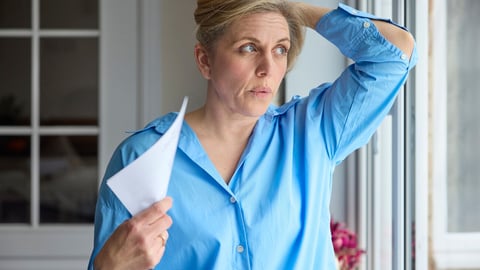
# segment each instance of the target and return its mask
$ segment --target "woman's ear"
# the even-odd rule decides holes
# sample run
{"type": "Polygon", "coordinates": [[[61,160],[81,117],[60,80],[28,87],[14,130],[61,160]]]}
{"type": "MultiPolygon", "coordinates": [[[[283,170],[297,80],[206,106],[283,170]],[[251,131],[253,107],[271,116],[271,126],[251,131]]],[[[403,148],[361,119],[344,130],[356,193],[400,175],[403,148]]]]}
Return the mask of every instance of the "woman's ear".
{"type": "Polygon", "coordinates": [[[198,42],[195,46],[194,50],[195,60],[198,68],[203,77],[208,80],[210,77],[211,66],[209,55],[207,50],[204,46],[199,43],[198,42]]]}

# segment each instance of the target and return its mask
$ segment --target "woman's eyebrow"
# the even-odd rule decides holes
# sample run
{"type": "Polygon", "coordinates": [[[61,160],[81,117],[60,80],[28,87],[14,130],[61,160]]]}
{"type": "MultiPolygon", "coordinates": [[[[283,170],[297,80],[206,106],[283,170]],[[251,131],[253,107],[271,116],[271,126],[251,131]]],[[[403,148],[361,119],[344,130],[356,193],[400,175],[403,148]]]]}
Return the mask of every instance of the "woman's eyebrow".
{"type": "MultiPolygon", "coordinates": [[[[234,44],[239,42],[244,41],[246,40],[251,41],[255,43],[260,43],[262,42],[258,39],[254,37],[245,36],[245,37],[240,38],[233,41],[232,43],[234,44]]],[[[285,42],[285,41],[290,43],[290,39],[287,37],[277,40],[276,44],[277,43],[281,43],[285,42]]]]}

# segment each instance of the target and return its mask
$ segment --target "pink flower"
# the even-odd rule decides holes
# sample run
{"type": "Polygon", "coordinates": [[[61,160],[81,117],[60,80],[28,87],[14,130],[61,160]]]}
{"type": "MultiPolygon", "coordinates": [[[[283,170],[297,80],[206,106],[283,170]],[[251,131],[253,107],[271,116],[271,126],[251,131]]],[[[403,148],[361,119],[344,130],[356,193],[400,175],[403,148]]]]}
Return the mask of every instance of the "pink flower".
{"type": "Polygon", "coordinates": [[[359,248],[358,245],[357,238],[355,233],[347,229],[344,223],[336,222],[331,218],[330,226],[332,238],[332,242],[335,253],[340,265],[340,269],[345,270],[350,270],[354,268],[359,265],[361,255],[365,253],[365,251],[359,248]]]}

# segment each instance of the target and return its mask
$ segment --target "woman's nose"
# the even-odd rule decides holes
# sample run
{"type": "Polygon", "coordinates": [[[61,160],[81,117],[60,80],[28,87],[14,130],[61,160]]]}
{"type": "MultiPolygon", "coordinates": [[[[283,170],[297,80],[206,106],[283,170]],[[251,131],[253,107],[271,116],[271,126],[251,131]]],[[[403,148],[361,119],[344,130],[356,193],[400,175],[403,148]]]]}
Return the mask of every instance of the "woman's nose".
{"type": "Polygon", "coordinates": [[[259,77],[264,77],[269,75],[273,66],[273,59],[271,55],[267,54],[264,54],[259,58],[256,71],[256,75],[259,77]]]}

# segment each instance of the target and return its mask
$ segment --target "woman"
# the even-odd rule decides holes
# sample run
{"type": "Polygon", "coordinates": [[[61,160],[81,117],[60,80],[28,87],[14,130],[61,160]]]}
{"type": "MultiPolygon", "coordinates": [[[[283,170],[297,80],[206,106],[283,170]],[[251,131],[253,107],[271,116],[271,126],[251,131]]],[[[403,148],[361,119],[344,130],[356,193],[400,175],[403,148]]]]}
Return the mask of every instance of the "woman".
{"type": "MultiPolygon", "coordinates": [[[[414,41],[408,32],[392,23],[355,10],[342,4],[336,10],[279,0],[199,0],[195,16],[198,27],[195,59],[199,70],[208,83],[206,101],[203,107],[186,115],[182,129],[167,197],[133,218],[103,182],[100,190],[95,221],[95,244],[89,268],[107,269],[335,269],[334,256],[329,228],[329,205],[334,167],[350,153],[367,142],[391,106],[409,71],[415,64],[414,41]],[[270,105],[286,72],[291,68],[303,42],[303,26],[311,27],[330,41],[355,62],[332,84],[324,84],[312,90],[306,98],[296,98],[279,108],[270,105]]],[[[114,153],[105,175],[107,179],[144,152],[168,129],[177,114],[171,113],[154,121],[123,142],[114,153]]]]}

